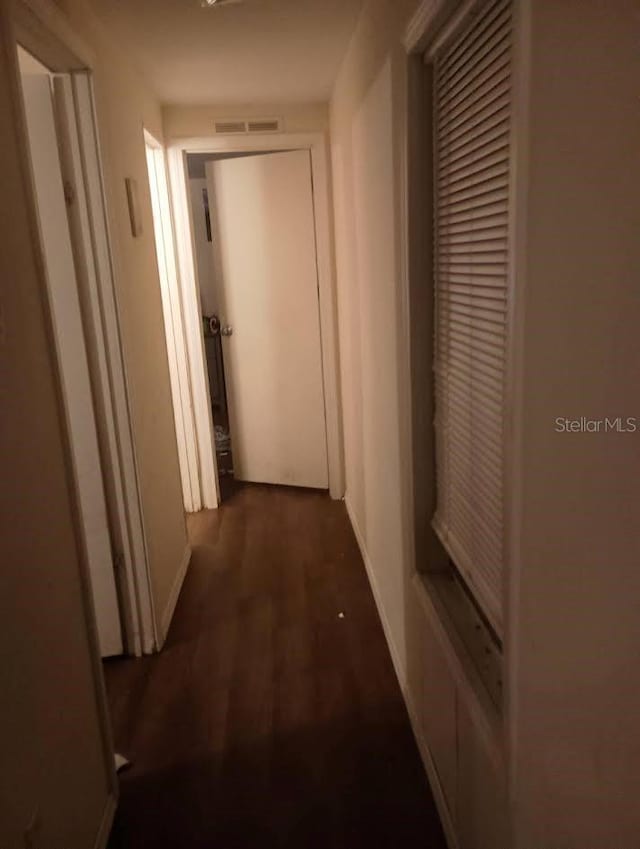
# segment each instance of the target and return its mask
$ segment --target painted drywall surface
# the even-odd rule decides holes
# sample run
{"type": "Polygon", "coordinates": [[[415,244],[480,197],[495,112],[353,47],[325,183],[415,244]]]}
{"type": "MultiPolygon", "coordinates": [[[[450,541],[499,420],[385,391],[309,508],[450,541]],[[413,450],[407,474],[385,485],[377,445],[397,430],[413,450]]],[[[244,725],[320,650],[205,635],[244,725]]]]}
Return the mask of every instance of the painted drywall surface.
{"type": "Polygon", "coordinates": [[[336,255],[342,390],[345,443],[346,498],[365,545],[386,618],[390,640],[403,676],[409,667],[406,656],[414,650],[407,645],[407,624],[413,618],[408,609],[414,602],[410,588],[410,553],[406,541],[406,487],[400,460],[405,435],[399,413],[401,359],[407,339],[401,308],[400,191],[401,146],[399,117],[404,107],[404,61],[400,38],[413,3],[387,3],[382,0],[368,0],[363,10],[337,79],[330,106],[333,184],[336,224],[336,255]]]}
{"type": "Polygon", "coordinates": [[[552,3],[530,1],[521,5],[530,31],[529,136],[526,148],[530,173],[523,204],[526,234],[516,288],[522,294],[518,312],[523,332],[518,442],[515,528],[511,564],[519,585],[514,588],[511,688],[516,848],[596,849],[637,847],[640,831],[640,682],[637,671],[640,640],[640,433],[557,433],[555,417],[599,419],[639,415],[640,329],[640,125],[637,90],[640,69],[638,4],[627,0],[611,5],[598,0],[552,3]]]}
{"type": "Polygon", "coordinates": [[[24,846],[24,831],[39,811],[37,845],[81,849],[94,845],[108,791],[80,580],[79,554],[74,533],[70,483],[64,457],[63,418],[56,387],[52,341],[45,320],[43,271],[36,264],[35,217],[29,223],[27,209],[27,173],[19,159],[18,132],[8,90],[16,69],[9,64],[5,5],[0,3],[0,153],[0,410],[0,466],[3,470],[0,491],[0,594],[2,613],[0,648],[0,747],[3,767],[0,773],[0,845],[9,849],[24,846]]]}
{"type": "Polygon", "coordinates": [[[217,105],[213,103],[209,105],[193,106],[181,105],[166,105],[161,109],[166,140],[181,138],[214,136],[214,121],[223,119],[268,118],[279,118],[282,122],[281,132],[294,133],[323,132],[327,130],[329,122],[328,108],[326,103],[292,103],[217,105]]]}
{"type": "MultiPolygon", "coordinates": [[[[525,336],[518,413],[522,424],[516,468],[520,480],[511,500],[520,510],[510,517],[513,543],[514,597],[507,638],[513,648],[509,699],[516,845],[524,849],[635,846],[639,831],[638,808],[633,796],[638,785],[640,696],[634,660],[640,640],[637,588],[640,557],[638,527],[640,441],[633,435],[554,434],[554,416],[638,416],[633,403],[640,371],[638,276],[638,121],[634,87],[637,83],[637,21],[630,1],[621,3],[614,16],[603,1],[559,3],[529,2],[518,5],[532,14],[533,85],[531,91],[530,183],[524,189],[526,244],[518,279],[525,287],[520,320],[525,336]]],[[[367,450],[367,430],[385,427],[393,435],[392,406],[366,389],[375,361],[367,338],[384,274],[396,273],[385,285],[396,288],[400,279],[399,226],[400,143],[394,135],[392,189],[386,167],[381,170],[381,186],[368,192],[361,177],[375,159],[374,146],[388,147],[388,131],[376,123],[368,103],[389,111],[384,65],[391,59],[393,126],[403,119],[401,55],[395,41],[399,27],[388,3],[370,1],[365,6],[337,82],[331,104],[331,119],[347,496],[363,535],[391,639],[413,701],[421,654],[419,618],[405,576],[409,566],[407,550],[381,558],[367,517],[382,515],[389,534],[397,533],[397,475],[378,488],[367,450]],[[375,252],[385,271],[362,267],[363,244],[371,248],[379,217],[387,222],[389,258],[375,252]]],[[[404,332],[399,311],[379,341],[392,360],[404,332]]],[[[394,380],[383,364],[379,382],[387,388],[394,380]]],[[[521,140],[518,158],[526,158],[521,140]]],[[[400,429],[393,438],[402,444],[400,429]]]]}
{"type": "Polygon", "coordinates": [[[143,520],[148,550],[154,602],[158,619],[163,615],[186,545],[186,535],[161,300],[143,134],[143,125],[158,141],[163,139],[160,109],[154,96],[117,46],[114,37],[99,24],[83,0],[59,0],[70,24],[87,43],[95,55],[94,78],[99,129],[102,144],[107,196],[114,252],[117,291],[124,355],[131,400],[135,450],[139,469],[143,520]],[[133,177],[138,185],[143,232],[138,238],[132,238],[125,189],[125,177],[133,177]]]}
{"type": "Polygon", "coordinates": [[[387,58],[353,117],[351,143],[356,154],[353,164],[353,182],[355,213],[355,242],[359,284],[360,355],[362,364],[360,373],[361,409],[359,446],[362,452],[362,492],[357,500],[358,520],[388,613],[390,624],[395,631],[398,651],[404,654],[401,616],[396,613],[404,610],[404,583],[401,569],[403,552],[400,453],[400,401],[398,391],[399,362],[395,333],[400,326],[398,310],[396,248],[393,238],[394,227],[393,114],[391,63],[387,58]]]}

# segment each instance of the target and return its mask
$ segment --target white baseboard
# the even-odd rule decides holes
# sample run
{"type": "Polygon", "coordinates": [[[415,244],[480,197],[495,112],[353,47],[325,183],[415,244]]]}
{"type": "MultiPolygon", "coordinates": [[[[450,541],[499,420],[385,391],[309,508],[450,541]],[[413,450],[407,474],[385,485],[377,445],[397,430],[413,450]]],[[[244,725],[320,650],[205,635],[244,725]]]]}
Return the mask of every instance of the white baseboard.
{"type": "Polygon", "coordinates": [[[427,775],[446,838],[449,849],[459,849],[455,829],[433,758],[422,730],[415,704],[407,686],[405,668],[401,662],[386,613],[382,596],[359,525],[348,496],[345,495],[344,502],[363,560],[387,642],[396,674],[408,713],[413,732],[427,775]]]}
{"type": "Polygon", "coordinates": [[[346,508],[360,551],[365,567],[381,621],[398,681],[402,692],[406,700],[406,675],[404,666],[401,662],[386,613],[378,583],[368,553],[363,535],[359,527],[356,516],[347,494],[344,499],[346,508]]]}
{"type": "Polygon", "coordinates": [[[169,596],[166,606],[161,618],[158,637],[159,641],[158,650],[164,645],[176,606],[186,573],[191,557],[191,548],[187,544],[169,596]]]}

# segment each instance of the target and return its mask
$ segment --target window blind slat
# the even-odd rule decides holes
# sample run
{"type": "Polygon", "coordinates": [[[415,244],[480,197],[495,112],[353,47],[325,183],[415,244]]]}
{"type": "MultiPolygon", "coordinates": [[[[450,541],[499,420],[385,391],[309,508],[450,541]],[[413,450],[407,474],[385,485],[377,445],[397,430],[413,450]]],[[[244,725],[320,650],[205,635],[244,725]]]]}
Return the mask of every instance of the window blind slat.
{"type": "Polygon", "coordinates": [[[457,334],[451,334],[446,337],[446,343],[453,348],[465,353],[470,358],[476,357],[483,361],[493,364],[495,368],[502,369],[502,365],[504,361],[504,345],[489,345],[485,341],[477,339],[473,337],[464,337],[457,334]]]}
{"type": "MultiPolygon", "coordinates": [[[[449,385],[443,385],[441,392],[436,393],[436,398],[441,400],[445,408],[437,415],[441,416],[452,415],[452,410],[448,408],[448,404],[453,408],[452,398],[462,407],[469,407],[470,396],[468,383],[461,383],[453,377],[449,385]]],[[[496,408],[490,399],[486,399],[481,409],[473,410],[473,420],[478,423],[485,422],[487,429],[497,435],[501,434],[502,414],[502,408],[496,408]]]]}
{"type": "Polygon", "coordinates": [[[498,0],[485,6],[466,30],[437,56],[434,78],[435,213],[434,230],[435,308],[434,357],[437,509],[432,524],[493,625],[500,633],[503,564],[503,464],[505,350],[508,336],[509,215],[512,0],[498,0]]]}
{"type": "Polygon", "coordinates": [[[497,105],[504,106],[508,105],[508,95],[510,91],[510,79],[508,73],[503,73],[500,78],[493,79],[480,89],[478,98],[473,98],[467,103],[462,102],[458,105],[453,104],[445,109],[439,109],[439,118],[441,131],[445,141],[459,126],[476,125],[479,117],[494,114],[497,109],[497,105]]]}
{"type": "Polygon", "coordinates": [[[508,179],[508,163],[503,160],[464,176],[449,178],[446,173],[439,179],[438,191],[444,203],[467,197],[475,196],[485,191],[490,191],[497,187],[507,185],[508,179]]]}
{"type": "MultiPolygon", "coordinates": [[[[478,513],[482,516],[487,516],[487,523],[497,530],[503,528],[502,513],[502,506],[496,498],[494,493],[487,492],[477,506],[478,513]]],[[[469,488],[467,471],[466,467],[464,473],[457,477],[455,470],[450,469],[449,478],[454,494],[470,503],[473,499],[474,494],[469,488]]]]}
{"type": "Polygon", "coordinates": [[[443,288],[443,291],[455,296],[475,298],[480,298],[484,300],[495,300],[505,302],[506,298],[506,290],[504,286],[499,284],[493,286],[491,281],[499,280],[499,277],[481,277],[477,284],[468,275],[466,280],[462,281],[458,281],[449,279],[443,288]],[[488,279],[489,285],[486,284],[488,279]]]}
{"type": "Polygon", "coordinates": [[[505,7],[505,3],[499,0],[486,10],[482,16],[457,44],[453,44],[439,58],[436,71],[439,91],[446,90],[444,84],[455,85],[457,80],[471,73],[473,69],[486,53],[495,49],[495,38],[505,29],[511,29],[511,18],[510,9],[505,7]]]}
{"type": "Polygon", "coordinates": [[[461,461],[474,459],[480,464],[486,466],[487,473],[482,479],[480,485],[486,489],[498,493],[502,483],[502,476],[495,471],[495,463],[501,452],[487,441],[477,440],[470,430],[474,424],[451,419],[446,426],[450,431],[455,433],[460,440],[461,450],[455,459],[450,460],[455,465],[456,460],[461,461]]]}
{"type": "MultiPolygon", "coordinates": [[[[437,427],[445,428],[449,419],[454,419],[466,427],[472,421],[474,427],[482,440],[486,442],[487,446],[499,449],[501,442],[501,432],[495,428],[495,417],[489,408],[485,409],[483,417],[476,415],[471,419],[465,412],[464,408],[469,406],[469,395],[463,398],[452,400],[450,395],[446,407],[446,413],[436,413],[434,421],[437,427]]],[[[442,396],[435,396],[440,401],[444,400],[442,396]]]]}
{"type": "Polygon", "coordinates": [[[478,191],[471,193],[469,197],[449,200],[445,198],[441,204],[441,208],[444,215],[453,215],[457,213],[468,213],[473,209],[479,214],[486,212],[487,208],[493,209],[496,207],[503,209],[508,200],[508,181],[506,177],[502,182],[502,185],[492,190],[478,191]]]}
{"type": "Polygon", "coordinates": [[[487,129],[485,122],[498,116],[508,116],[510,100],[510,88],[508,84],[504,84],[496,89],[486,100],[482,108],[475,111],[467,111],[456,116],[443,126],[441,138],[442,145],[446,148],[460,138],[459,133],[464,137],[474,132],[479,133],[487,129]]]}
{"type": "Polygon", "coordinates": [[[453,250],[458,243],[469,246],[470,250],[474,249],[471,246],[477,243],[484,244],[493,244],[501,249],[507,249],[508,240],[506,228],[502,226],[495,226],[493,227],[485,227],[481,229],[473,229],[453,230],[453,228],[438,228],[438,235],[439,243],[444,248],[447,244],[453,250]]]}
{"type": "Polygon", "coordinates": [[[504,344],[506,333],[506,329],[503,324],[498,329],[493,322],[481,322],[477,320],[472,321],[470,317],[461,314],[451,315],[448,328],[438,328],[438,332],[449,332],[452,334],[457,332],[462,335],[473,336],[496,345],[501,345],[504,349],[504,344]],[[501,329],[504,332],[496,332],[501,329]]]}
{"type": "MultiPolygon", "coordinates": [[[[459,424],[454,425],[457,429],[456,438],[460,438],[462,446],[461,450],[455,457],[451,457],[448,464],[450,467],[467,459],[471,456],[467,444],[470,438],[469,428],[473,427],[475,433],[476,421],[472,423],[461,418],[459,424]]],[[[496,454],[499,454],[499,446],[497,447],[491,442],[495,437],[493,433],[487,436],[487,432],[491,430],[489,426],[484,428],[478,426],[477,431],[480,435],[480,444],[484,450],[484,456],[493,462],[496,454]]],[[[483,486],[493,492],[496,503],[500,502],[499,494],[502,483],[502,478],[499,474],[493,477],[489,476],[483,481],[483,486]]],[[[453,431],[453,425],[443,424],[440,417],[436,416],[434,423],[436,428],[441,428],[443,436],[451,435],[453,431]]],[[[447,414],[446,420],[455,418],[455,412],[452,408],[447,414]]]]}
{"type": "MultiPolygon", "coordinates": [[[[461,400],[464,399],[467,403],[471,403],[470,382],[471,374],[464,374],[460,368],[455,368],[453,365],[447,372],[446,379],[449,385],[445,388],[451,393],[455,393],[461,400]]],[[[498,416],[502,414],[502,409],[498,393],[493,392],[490,386],[484,387],[478,386],[478,393],[483,388],[482,398],[483,408],[487,413],[492,412],[498,416]]],[[[442,377],[443,373],[439,368],[434,368],[435,378],[442,377]]]]}
{"type": "Polygon", "coordinates": [[[454,160],[459,156],[473,153],[499,136],[508,136],[509,128],[510,110],[509,106],[504,106],[493,113],[481,124],[472,126],[463,131],[459,130],[448,139],[441,139],[441,147],[439,154],[442,158],[443,166],[454,160]]]}
{"type": "MultiPolygon", "coordinates": [[[[466,509],[467,504],[466,499],[453,497],[450,504],[450,514],[467,527],[467,532],[472,539],[473,555],[480,554],[487,558],[491,565],[499,556],[499,551],[489,529],[482,523],[477,521],[477,516],[466,509]]],[[[494,566],[487,564],[487,571],[497,576],[497,572],[494,566]]],[[[498,525],[497,531],[501,533],[502,527],[498,525]]]]}
{"type": "Polygon", "coordinates": [[[451,351],[455,351],[460,357],[464,356],[470,361],[475,361],[491,368],[502,380],[503,374],[504,351],[499,349],[489,352],[485,349],[489,346],[469,344],[467,340],[461,341],[456,337],[450,337],[448,343],[451,351]]]}
{"type": "Polygon", "coordinates": [[[437,105],[441,115],[444,110],[470,101],[482,91],[488,82],[509,73],[509,31],[506,27],[502,32],[502,40],[497,42],[494,50],[490,50],[485,58],[481,61],[476,63],[474,72],[463,77],[461,83],[447,86],[447,91],[438,101],[437,105]]]}
{"type": "Polygon", "coordinates": [[[440,293],[438,300],[440,303],[440,311],[443,318],[446,318],[448,312],[465,315],[472,319],[484,321],[487,325],[493,323],[496,327],[496,332],[502,333],[506,333],[506,329],[504,326],[506,322],[506,315],[492,310],[483,309],[457,300],[454,304],[447,303],[443,293],[440,293]]]}
{"type": "Polygon", "coordinates": [[[467,165],[454,168],[444,167],[441,171],[438,188],[440,193],[448,193],[466,185],[473,185],[482,182],[491,176],[496,176],[504,173],[508,168],[508,160],[505,156],[503,147],[496,152],[478,158],[467,165]]]}
{"type": "Polygon", "coordinates": [[[504,202],[498,201],[494,205],[484,203],[482,207],[471,205],[469,209],[461,211],[454,211],[448,212],[443,209],[441,213],[441,218],[438,224],[438,229],[454,226],[467,226],[471,228],[484,226],[487,221],[493,221],[501,217],[506,215],[504,202]]]}
{"type": "Polygon", "coordinates": [[[436,416],[437,425],[457,432],[460,439],[461,451],[460,456],[471,456],[472,450],[489,463],[488,471],[489,477],[488,481],[500,484],[503,476],[496,471],[495,475],[490,466],[495,460],[500,458],[501,450],[500,434],[493,433],[490,423],[481,428],[478,418],[468,419],[459,407],[452,404],[448,408],[445,422],[438,416],[436,416]],[[477,421],[478,425],[477,434],[475,430],[477,421]]]}
{"type": "Polygon", "coordinates": [[[463,254],[459,251],[449,253],[439,264],[438,268],[445,273],[449,272],[494,277],[502,274],[506,270],[507,262],[506,252],[479,252],[474,253],[468,252],[463,254]]]}
{"type": "MultiPolygon", "coordinates": [[[[506,318],[502,316],[503,322],[498,324],[485,321],[482,328],[474,327],[473,317],[469,316],[471,324],[465,325],[458,320],[459,316],[455,315],[455,322],[451,324],[449,328],[438,327],[434,336],[434,344],[441,348],[450,344],[463,345],[472,352],[483,350],[503,361],[507,339],[506,326],[506,318]]],[[[447,318],[447,314],[443,314],[442,318],[447,318]]]]}
{"type": "Polygon", "coordinates": [[[480,198],[497,190],[506,188],[508,184],[508,171],[503,165],[500,168],[496,169],[496,173],[489,172],[476,182],[470,182],[469,184],[458,187],[451,187],[440,192],[442,197],[442,202],[445,207],[467,199],[471,199],[480,198]]]}
{"type": "Polygon", "coordinates": [[[447,152],[442,151],[442,170],[448,169],[453,172],[457,169],[482,160],[486,156],[503,150],[508,156],[508,145],[509,141],[507,127],[499,122],[492,130],[483,133],[477,138],[466,145],[459,146],[456,150],[451,149],[447,152]]]}

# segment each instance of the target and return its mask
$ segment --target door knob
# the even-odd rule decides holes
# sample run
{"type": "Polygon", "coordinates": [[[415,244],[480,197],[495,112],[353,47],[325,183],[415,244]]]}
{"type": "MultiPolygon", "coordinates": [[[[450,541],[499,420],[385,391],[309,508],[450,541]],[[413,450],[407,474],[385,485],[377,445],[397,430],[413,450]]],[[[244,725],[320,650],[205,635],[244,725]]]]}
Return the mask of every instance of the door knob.
{"type": "Polygon", "coordinates": [[[233,330],[232,326],[228,325],[226,325],[221,328],[220,332],[222,336],[230,336],[233,334],[233,330]]]}

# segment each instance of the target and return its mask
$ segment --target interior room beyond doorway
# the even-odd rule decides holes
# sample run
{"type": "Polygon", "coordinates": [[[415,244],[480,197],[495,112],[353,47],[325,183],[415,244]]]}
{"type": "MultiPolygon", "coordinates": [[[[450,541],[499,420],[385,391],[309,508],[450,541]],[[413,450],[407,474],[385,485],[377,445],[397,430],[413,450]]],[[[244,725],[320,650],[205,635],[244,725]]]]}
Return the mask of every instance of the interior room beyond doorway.
{"type": "Polygon", "coordinates": [[[192,154],[186,157],[195,264],[197,269],[199,300],[220,495],[224,499],[237,481],[328,489],[327,445],[313,191],[309,150],[283,150],[192,154]]]}

